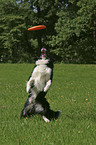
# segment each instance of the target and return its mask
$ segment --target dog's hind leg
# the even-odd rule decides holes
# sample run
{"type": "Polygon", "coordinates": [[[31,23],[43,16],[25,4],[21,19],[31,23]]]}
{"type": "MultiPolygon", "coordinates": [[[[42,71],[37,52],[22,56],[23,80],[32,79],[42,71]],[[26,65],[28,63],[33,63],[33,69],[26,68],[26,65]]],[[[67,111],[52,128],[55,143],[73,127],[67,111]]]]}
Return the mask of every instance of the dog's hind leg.
{"type": "Polygon", "coordinates": [[[43,118],[45,121],[46,122],[50,122],[51,120],[55,120],[59,118],[61,114],[61,111],[54,111],[50,109],[50,105],[49,104],[45,97],[46,93],[44,92],[42,92],[37,96],[36,101],[37,109],[39,110],[37,110],[39,114],[41,114],[43,118]]]}
{"type": "Polygon", "coordinates": [[[21,112],[20,118],[29,116],[33,114],[34,114],[35,110],[34,109],[35,104],[33,99],[32,101],[30,96],[26,101],[24,107],[24,108],[21,112]],[[31,99],[31,103],[30,101],[31,99]]]}
{"type": "Polygon", "coordinates": [[[28,98],[24,106],[24,109],[22,110],[20,118],[29,116],[30,117],[32,115],[39,114],[43,115],[45,112],[45,110],[41,103],[36,101],[37,100],[33,100],[35,101],[29,104],[29,101],[28,98]]]}
{"type": "Polygon", "coordinates": [[[29,116],[29,117],[34,114],[34,104],[31,104],[29,105],[25,108],[23,109],[21,113],[20,118],[29,116]]]}

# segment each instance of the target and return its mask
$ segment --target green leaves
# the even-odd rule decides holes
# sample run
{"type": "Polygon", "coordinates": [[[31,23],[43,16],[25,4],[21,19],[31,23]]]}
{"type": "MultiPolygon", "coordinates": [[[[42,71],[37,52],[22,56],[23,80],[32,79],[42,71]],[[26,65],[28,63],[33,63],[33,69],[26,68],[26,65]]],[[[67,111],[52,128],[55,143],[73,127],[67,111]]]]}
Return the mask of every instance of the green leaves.
{"type": "Polygon", "coordinates": [[[24,43],[23,45],[22,40],[23,42],[25,38],[24,38],[26,34],[24,33],[27,31],[26,24],[26,18],[24,14],[26,11],[26,9],[22,9],[22,7],[20,8],[15,1],[15,4],[14,1],[3,2],[3,3],[0,1],[2,11],[1,12],[2,17],[0,18],[1,22],[1,24],[0,24],[2,28],[1,33],[2,38],[1,36],[0,38],[2,43],[3,51],[1,52],[1,56],[2,55],[6,57],[6,59],[10,59],[14,62],[17,62],[20,58],[24,52],[25,51],[24,44],[26,48],[26,44],[24,43]],[[6,51],[6,47],[7,49],[7,54],[6,51]]]}
{"type": "Polygon", "coordinates": [[[84,63],[91,63],[95,61],[94,53],[94,49],[93,45],[95,45],[95,43],[93,39],[92,40],[93,34],[93,30],[94,32],[93,25],[93,21],[95,21],[95,17],[94,12],[96,5],[96,1],[84,0],[78,0],[77,2],[75,1],[70,1],[65,9],[62,10],[58,13],[57,14],[59,18],[58,21],[55,26],[55,30],[56,30],[57,34],[56,36],[52,36],[52,41],[50,41],[50,44],[55,47],[55,50],[62,49],[58,53],[55,51],[55,54],[62,55],[63,50],[64,52],[63,58],[61,55],[61,59],[63,59],[66,63],[66,59],[69,62],[74,62],[74,61],[79,63],[83,62],[84,63]],[[81,58],[82,56],[82,60],[81,62],[81,58]],[[90,53],[91,55],[91,56],[89,55],[90,53]],[[80,58],[80,59],[77,58],[81,57],[80,58]],[[86,60],[85,58],[86,56],[86,60]],[[84,49],[81,49],[82,48],[84,49]],[[84,54],[86,55],[83,55],[84,54]]]}
{"type": "MultiPolygon", "coordinates": [[[[0,56],[4,56],[6,60],[10,59],[7,57],[10,53],[10,58],[14,63],[14,58],[16,58],[15,61],[17,62],[22,58],[20,57],[27,56],[23,54],[25,54],[30,55],[32,59],[37,56],[38,50],[39,52],[42,47],[46,47],[52,54],[52,57],[56,56],[56,60],[60,61],[62,60],[66,62],[77,63],[93,63],[95,62],[95,55],[96,27],[95,23],[96,19],[96,0],[79,0],[77,1],[71,0],[67,2],[66,0],[62,1],[63,0],[38,0],[40,1],[34,0],[24,0],[19,1],[13,0],[9,1],[5,0],[0,0],[0,43],[1,41],[0,50],[0,56]],[[26,30],[30,27],[37,25],[41,25],[41,24],[45,25],[48,27],[44,30],[28,32],[30,31],[26,30]],[[87,57],[86,62],[85,60],[85,56],[87,57]],[[84,54],[89,54],[87,55],[82,55],[84,54]],[[92,57],[89,55],[91,53],[92,57]],[[14,50],[16,51],[14,54],[14,50]],[[82,58],[82,62],[81,62],[81,58],[82,58]]],[[[28,61],[28,56],[26,59],[27,63],[28,61]]]]}

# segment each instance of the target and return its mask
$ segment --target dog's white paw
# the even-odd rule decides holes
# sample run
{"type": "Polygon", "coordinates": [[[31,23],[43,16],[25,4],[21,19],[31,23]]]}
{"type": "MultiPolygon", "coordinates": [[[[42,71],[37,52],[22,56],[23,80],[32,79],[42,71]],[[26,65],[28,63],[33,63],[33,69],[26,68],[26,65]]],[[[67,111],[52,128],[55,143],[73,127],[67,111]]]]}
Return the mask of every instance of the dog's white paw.
{"type": "Polygon", "coordinates": [[[51,121],[44,116],[42,116],[45,122],[49,122],[51,121]]]}
{"type": "Polygon", "coordinates": [[[46,84],[45,89],[44,87],[44,92],[47,92],[49,89],[51,85],[51,80],[49,80],[46,84]]]}
{"type": "Polygon", "coordinates": [[[29,93],[30,87],[29,81],[28,83],[27,81],[27,85],[26,89],[27,93],[29,93]]]}

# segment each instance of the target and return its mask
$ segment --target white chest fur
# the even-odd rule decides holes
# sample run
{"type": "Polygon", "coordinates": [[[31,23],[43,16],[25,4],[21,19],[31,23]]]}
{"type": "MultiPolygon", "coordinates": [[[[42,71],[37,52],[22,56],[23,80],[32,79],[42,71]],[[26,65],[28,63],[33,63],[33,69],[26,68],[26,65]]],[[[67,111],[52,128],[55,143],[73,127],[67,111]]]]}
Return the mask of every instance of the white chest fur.
{"type": "Polygon", "coordinates": [[[27,91],[28,93],[31,87],[31,85],[34,81],[34,87],[30,90],[33,92],[35,93],[33,94],[36,94],[42,91],[46,92],[46,90],[47,92],[51,84],[51,79],[50,78],[52,70],[52,69],[47,66],[46,64],[48,64],[49,60],[50,59],[45,59],[47,60],[40,60],[36,61],[36,65],[37,65],[34,69],[30,78],[28,82],[27,83],[27,91]]]}

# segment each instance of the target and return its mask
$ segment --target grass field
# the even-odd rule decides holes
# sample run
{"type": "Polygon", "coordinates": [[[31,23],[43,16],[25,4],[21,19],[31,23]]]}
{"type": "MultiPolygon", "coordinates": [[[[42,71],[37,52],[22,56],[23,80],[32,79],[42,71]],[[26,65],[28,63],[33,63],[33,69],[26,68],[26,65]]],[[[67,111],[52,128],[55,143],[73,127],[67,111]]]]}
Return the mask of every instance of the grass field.
{"type": "Polygon", "coordinates": [[[49,123],[45,123],[41,116],[37,115],[28,119],[24,119],[20,120],[20,113],[27,98],[27,95],[25,87],[26,85],[26,81],[30,75],[34,65],[32,64],[0,64],[0,145],[96,145],[96,65],[85,65],[55,64],[53,82],[51,87],[46,97],[49,103],[50,103],[51,109],[56,110],[61,110],[62,112],[61,117],[57,120],[49,123]]]}

